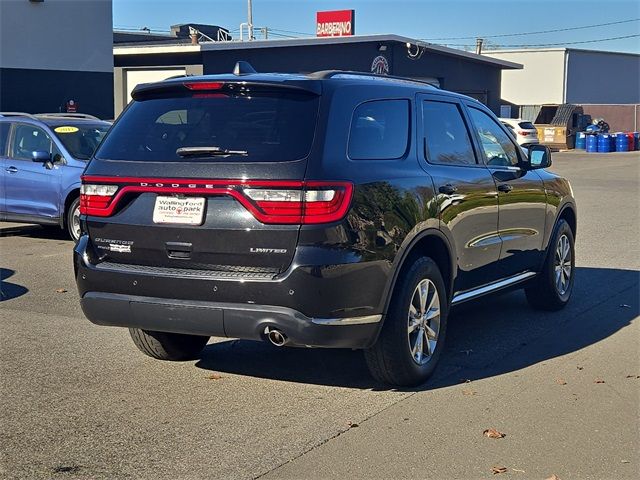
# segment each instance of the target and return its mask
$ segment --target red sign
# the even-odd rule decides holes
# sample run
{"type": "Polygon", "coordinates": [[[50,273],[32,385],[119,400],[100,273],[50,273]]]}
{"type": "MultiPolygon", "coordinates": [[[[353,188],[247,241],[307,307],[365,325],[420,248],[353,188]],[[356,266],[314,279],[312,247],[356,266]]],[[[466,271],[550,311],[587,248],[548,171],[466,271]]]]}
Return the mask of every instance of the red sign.
{"type": "Polygon", "coordinates": [[[76,102],[73,100],[69,100],[65,105],[67,114],[68,113],[76,113],[77,111],[78,106],[76,102]]]}
{"type": "Polygon", "coordinates": [[[355,34],[355,10],[340,10],[338,11],[333,11],[317,12],[317,36],[320,37],[347,36],[351,36],[355,34]]]}

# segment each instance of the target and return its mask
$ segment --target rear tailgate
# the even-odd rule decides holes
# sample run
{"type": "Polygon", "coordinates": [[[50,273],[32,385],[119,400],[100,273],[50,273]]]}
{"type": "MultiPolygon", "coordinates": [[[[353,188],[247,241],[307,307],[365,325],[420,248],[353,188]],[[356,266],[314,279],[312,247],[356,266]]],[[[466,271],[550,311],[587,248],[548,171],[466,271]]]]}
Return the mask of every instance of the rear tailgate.
{"type": "Polygon", "coordinates": [[[315,205],[320,221],[331,220],[331,215],[345,209],[343,201],[351,186],[304,183],[304,176],[315,133],[319,102],[318,93],[270,84],[224,82],[194,82],[142,89],[105,139],[85,172],[80,207],[86,219],[86,229],[102,263],[126,268],[148,267],[153,272],[218,271],[232,277],[271,277],[287,268],[294,256],[300,225],[305,222],[308,206],[315,205]]]}

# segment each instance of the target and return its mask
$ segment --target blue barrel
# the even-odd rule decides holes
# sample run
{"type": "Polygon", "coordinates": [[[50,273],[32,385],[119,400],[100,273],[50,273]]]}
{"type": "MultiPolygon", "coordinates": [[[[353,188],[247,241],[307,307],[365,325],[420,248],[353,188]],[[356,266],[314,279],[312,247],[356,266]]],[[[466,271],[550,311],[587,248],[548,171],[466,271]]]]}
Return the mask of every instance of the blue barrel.
{"type": "Polygon", "coordinates": [[[616,150],[616,141],[617,135],[615,134],[609,134],[610,136],[610,152],[615,152],[616,150]]]}
{"type": "Polygon", "coordinates": [[[635,145],[635,149],[636,151],[640,150],[640,143],[639,145],[640,137],[640,132],[633,132],[634,136],[635,145]]]}
{"type": "Polygon", "coordinates": [[[579,132],[576,134],[575,149],[585,150],[586,146],[586,138],[587,136],[585,132],[579,132]]]}
{"type": "Polygon", "coordinates": [[[618,152],[627,152],[628,150],[629,144],[628,139],[626,134],[622,132],[620,132],[616,134],[616,147],[615,151],[618,152]]]}
{"type": "Polygon", "coordinates": [[[587,135],[586,140],[586,151],[590,153],[594,153],[598,151],[598,136],[596,135],[590,134],[592,135],[587,135]]]}
{"type": "Polygon", "coordinates": [[[600,153],[606,153],[611,152],[611,144],[610,135],[608,134],[599,134],[597,137],[597,151],[600,153]]]}

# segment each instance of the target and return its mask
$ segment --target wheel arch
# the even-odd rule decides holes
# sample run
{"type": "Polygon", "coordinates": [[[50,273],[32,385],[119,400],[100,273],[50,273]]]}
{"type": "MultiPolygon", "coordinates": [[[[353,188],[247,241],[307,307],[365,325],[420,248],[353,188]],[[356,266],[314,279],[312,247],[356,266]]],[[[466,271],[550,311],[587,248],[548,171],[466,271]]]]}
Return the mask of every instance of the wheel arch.
{"type": "Polygon", "coordinates": [[[453,284],[457,270],[456,266],[454,250],[448,238],[439,229],[431,228],[419,233],[404,250],[397,262],[394,269],[394,273],[386,292],[384,307],[384,315],[385,317],[389,306],[398,280],[404,271],[411,266],[414,260],[420,257],[429,257],[436,263],[444,279],[448,299],[452,297],[453,284]]]}
{"type": "Polygon", "coordinates": [[[67,193],[63,205],[63,209],[60,216],[60,226],[63,230],[67,228],[67,212],[69,207],[74,200],[79,197],[80,193],[80,185],[78,184],[70,189],[67,193]]]}

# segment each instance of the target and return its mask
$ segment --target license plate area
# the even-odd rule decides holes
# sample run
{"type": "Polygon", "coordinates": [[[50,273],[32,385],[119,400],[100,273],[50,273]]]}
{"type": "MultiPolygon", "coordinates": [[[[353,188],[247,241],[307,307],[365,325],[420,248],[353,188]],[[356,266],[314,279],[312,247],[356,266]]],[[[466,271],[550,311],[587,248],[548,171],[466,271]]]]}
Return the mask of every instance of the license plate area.
{"type": "Polygon", "coordinates": [[[205,206],[205,197],[184,197],[162,196],[157,196],[155,202],[153,213],[153,222],[157,224],[172,224],[201,225],[203,221],[205,206]]]}

